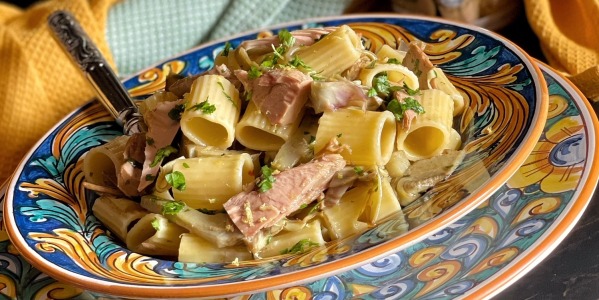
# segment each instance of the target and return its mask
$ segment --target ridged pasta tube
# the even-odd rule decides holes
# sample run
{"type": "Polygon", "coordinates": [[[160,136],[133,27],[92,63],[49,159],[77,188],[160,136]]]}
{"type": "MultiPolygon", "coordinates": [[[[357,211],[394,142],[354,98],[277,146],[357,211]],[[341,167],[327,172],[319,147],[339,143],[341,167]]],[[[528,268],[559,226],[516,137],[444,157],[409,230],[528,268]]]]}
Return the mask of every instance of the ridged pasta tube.
{"type": "Polygon", "coordinates": [[[184,135],[193,142],[200,145],[212,146],[225,149],[231,146],[234,140],[235,134],[235,127],[238,121],[240,113],[240,106],[239,93],[232,83],[224,77],[219,75],[204,75],[197,78],[192,85],[188,98],[186,109],[183,113],[181,119],[181,129],[184,135]],[[201,108],[209,105],[213,105],[215,110],[211,111],[201,108]]]}
{"type": "Polygon", "coordinates": [[[408,158],[412,161],[423,159],[438,155],[447,148],[450,141],[451,132],[453,120],[453,101],[444,91],[433,89],[421,91],[420,103],[426,112],[418,116],[413,120],[408,130],[405,130],[401,124],[398,124],[397,145],[397,150],[403,150],[408,158]]]}
{"type": "Polygon", "coordinates": [[[176,202],[182,204],[180,211],[173,213],[163,214],[164,208],[177,201],[164,200],[153,195],[147,195],[141,197],[141,206],[151,212],[161,214],[170,221],[188,230],[192,233],[202,237],[220,248],[235,245],[241,242],[242,234],[238,231],[234,231],[234,226],[228,217],[224,214],[219,214],[209,215],[190,208],[181,202],[176,202]]]}
{"type": "Polygon", "coordinates": [[[99,220],[115,235],[122,240],[126,240],[128,230],[131,225],[139,220],[149,213],[146,209],[142,208],[140,204],[129,199],[112,196],[101,196],[96,199],[92,208],[95,217],[99,220]]]}
{"type": "Polygon", "coordinates": [[[328,207],[323,210],[324,221],[332,240],[341,239],[355,233],[361,232],[363,230],[368,227],[367,223],[359,221],[358,219],[362,213],[369,195],[372,191],[371,186],[367,184],[360,184],[355,187],[347,191],[342,197],[338,205],[328,207]]]}
{"type": "Polygon", "coordinates": [[[124,136],[119,136],[105,144],[91,149],[84,157],[83,170],[87,182],[97,185],[107,187],[120,187],[126,183],[122,182],[122,176],[118,176],[117,172],[120,172],[121,165],[126,162],[124,156],[124,151],[130,136],[122,135],[124,136]]]}
{"type": "Polygon", "coordinates": [[[274,151],[279,149],[291,136],[297,129],[302,118],[298,117],[294,123],[283,126],[270,123],[269,119],[260,112],[254,104],[250,101],[243,116],[237,125],[235,133],[238,141],[247,148],[263,151],[274,151]]]}
{"type": "Polygon", "coordinates": [[[406,53],[405,51],[401,51],[393,48],[387,44],[385,44],[377,51],[376,55],[379,61],[384,62],[388,59],[392,58],[397,60],[401,63],[405,57],[406,53]]]}
{"type": "Polygon", "coordinates": [[[182,234],[178,254],[178,261],[190,263],[230,263],[236,261],[253,259],[246,245],[243,244],[219,248],[212,243],[198,236],[191,234],[182,234]]]}
{"type": "Polygon", "coordinates": [[[410,165],[410,162],[406,155],[404,151],[394,151],[391,156],[390,161],[384,166],[390,177],[399,177],[403,176],[410,165]]]}
{"type": "Polygon", "coordinates": [[[207,156],[192,158],[175,160],[172,167],[173,172],[181,172],[184,176],[187,188],[180,190],[173,187],[172,192],[175,199],[185,202],[190,207],[196,209],[204,209],[222,211],[224,203],[231,197],[241,192],[244,185],[250,183],[255,180],[254,171],[254,164],[251,156],[247,153],[235,154],[217,156],[207,156]]]}
{"type": "Polygon", "coordinates": [[[432,89],[438,89],[443,91],[449,95],[454,102],[454,106],[453,115],[456,116],[462,113],[464,109],[465,105],[464,99],[462,95],[456,88],[449,80],[441,68],[434,68],[432,71],[435,77],[431,79],[430,84],[432,89]]]}
{"type": "Polygon", "coordinates": [[[180,242],[180,235],[189,231],[169,221],[160,214],[149,213],[139,220],[129,231],[125,240],[128,249],[140,254],[149,255],[159,255],[174,256],[178,255],[180,242]]]}
{"type": "Polygon", "coordinates": [[[364,68],[360,73],[359,78],[362,84],[368,87],[372,87],[375,76],[381,73],[385,72],[389,81],[400,85],[405,84],[409,88],[413,90],[419,90],[419,81],[417,76],[410,70],[406,67],[402,65],[398,64],[381,63],[377,63],[371,68],[364,68]]]}
{"type": "Polygon", "coordinates": [[[301,229],[293,231],[288,231],[284,230],[271,238],[269,243],[260,251],[259,256],[262,258],[270,257],[288,253],[289,253],[290,249],[292,254],[296,249],[300,254],[303,250],[307,250],[311,247],[319,246],[325,244],[321,227],[321,222],[317,219],[314,220],[307,223],[301,229]],[[303,247],[299,244],[304,243],[303,247]]]}
{"type": "Polygon", "coordinates": [[[392,113],[388,111],[379,112],[375,111],[365,111],[353,109],[339,109],[332,112],[324,112],[319,121],[314,148],[316,154],[325,148],[334,137],[343,145],[349,146],[350,150],[341,151],[341,154],[348,163],[354,165],[385,165],[389,160],[393,151],[393,146],[395,141],[396,129],[396,122],[392,113]]]}
{"type": "Polygon", "coordinates": [[[334,31],[327,35],[317,42],[312,45],[300,49],[294,53],[320,77],[327,78],[333,75],[338,74],[349,68],[360,58],[362,46],[361,41],[357,34],[347,25],[342,25],[334,31]]]}

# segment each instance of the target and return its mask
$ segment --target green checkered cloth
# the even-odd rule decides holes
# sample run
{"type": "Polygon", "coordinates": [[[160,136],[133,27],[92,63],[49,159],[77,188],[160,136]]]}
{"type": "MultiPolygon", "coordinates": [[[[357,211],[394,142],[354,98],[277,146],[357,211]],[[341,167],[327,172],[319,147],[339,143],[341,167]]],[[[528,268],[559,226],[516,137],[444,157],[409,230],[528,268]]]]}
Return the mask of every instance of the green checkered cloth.
{"type": "Polygon", "coordinates": [[[353,0],[166,0],[126,0],[116,4],[110,9],[107,22],[107,38],[118,69],[121,76],[126,76],[152,64],[205,42],[242,32],[275,24],[313,17],[340,15],[351,4],[353,0]]]}

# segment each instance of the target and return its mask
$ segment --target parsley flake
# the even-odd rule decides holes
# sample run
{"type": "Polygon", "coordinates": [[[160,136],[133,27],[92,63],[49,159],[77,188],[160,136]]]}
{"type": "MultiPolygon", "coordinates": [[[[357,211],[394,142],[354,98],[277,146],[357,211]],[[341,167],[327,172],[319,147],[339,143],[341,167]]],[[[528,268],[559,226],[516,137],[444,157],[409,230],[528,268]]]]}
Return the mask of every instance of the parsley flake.
{"type": "Polygon", "coordinates": [[[152,227],[157,231],[160,230],[160,220],[158,218],[154,218],[151,223],[152,227]]]}
{"type": "Polygon", "coordinates": [[[208,98],[205,98],[207,99],[203,101],[197,104],[196,104],[189,108],[191,110],[198,111],[199,109],[202,113],[207,114],[211,114],[216,111],[216,107],[214,104],[210,104],[208,101],[208,98]]]}
{"type": "Polygon", "coordinates": [[[411,97],[405,97],[401,102],[396,99],[392,99],[387,105],[387,110],[391,111],[394,115],[397,121],[402,121],[404,113],[408,110],[411,110],[419,114],[421,114],[425,112],[421,104],[415,99],[411,97]]]}
{"type": "Polygon", "coordinates": [[[232,47],[231,43],[228,41],[227,41],[224,46],[224,49],[222,53],[222,56],[228,56],[229,53],[232,47]]]}
{"type": "Polygon", "coordinates": [[[150,167],[154,167],[159,164],[162,160],[172,154],[177,152],[179,150],[169,145],[167,146],[159,149],[156,154],[151,164],[150,163],[150,167]]]}
{"type": "Polygon", "coordinates": [[[311,248],[318,246],[319,246],[319,244],[311,241],[308,239],[303,239],[299,241],[296,244],[290,248],[282,250],[280,254],[296,254],[305,252],[311,248]]]}
{"type": "Polygon", "coordinates": [[[354,172],[359,176],[365,175],[364,174],[364,170],[363,168],[359,166],[355,166],[354,168],[354,172]]]}
{"type": "Polygon", "coordinates": [[[401,64],[401,63],[398,59],[394,58],[389,58],[387,61],[388,64],[401,64]]]}
{"type": "Polygon", "coordinates": [[[248,74],[248,78],[251,79],[255,79],[261,76],[262,74],[262,73],[259,68],[255,66],[251,66],[249,71],[248,74]]]}
{"type": "Polygon", "coordinates": [[[184,209],[186,205],[183,202],[179,201],[168,201],[163,204],[162,210],[162,214],[165,215],[175,215],[180,212],[184,209]]]}
{"type": "Polygon", "coordinates": [[[233,100],[225,91],[225,89],[222,83],[223,82],[218,81],[217,83],[220,87],[224,95],[232,104],[236,109],[237,107],[237,106],[235,102],[233,100]]]}
{"type": "Polygon", "coordinates": [[[179,171],[175,171],[165,175],[165,178],[168,183],[174,188],[180,191],[185,191],[186,187],[185,177],[183,173],[179,171]]]}
{"type": "Polygon", "coordinates": [[[311,70],[311,66],[310,68],[301,58],[299,58],[296,54],[291,61],[288,63],[292,66],[296,68],[302,68],[306,70],[311,70]]]}
{"type": "Polygon", "coordinates": [[[261,170],[262,172],[261,179],[258,184],[259,190],[259,191],[263,193],[271,189],[273,184],[276,180],[276,179],[273,175],[273,169],[265,165],[266,166],[262,166],[261,170]]]}

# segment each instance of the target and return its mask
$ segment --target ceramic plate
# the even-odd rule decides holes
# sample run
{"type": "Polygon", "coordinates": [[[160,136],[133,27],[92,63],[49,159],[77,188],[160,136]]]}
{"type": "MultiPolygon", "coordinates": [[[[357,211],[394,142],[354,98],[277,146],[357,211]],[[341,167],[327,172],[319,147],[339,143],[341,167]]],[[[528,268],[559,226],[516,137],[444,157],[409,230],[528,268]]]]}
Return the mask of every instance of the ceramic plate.
{"type": "MultiPolygon", "coordinates": [[[[599,174],[599,164],[595,163],[597,156],[597,120],[586,100],[571,84],[547,67],[542,66],[549,87],[551,108],[545,130],[536,147],[539,151],[530,156],[514,177],[490,198],[458,221],[406,249],[340,274],[302,285],[237,297],[237,299],[346,299],[359,296],[365,299],[387,299],[410,298],[415,299],[452,298],[465,294],[480,299],[497,293],[522,276],[551,252],[568,233],[580,217],[590,200],[599,174]],[[561,175],[570,172],[570,177],[566,179],[561,175]],[[534,174],[528,177],[521,175],[534,174]]],[[[70,299],[77,296],[82,299],[96,299],[100,296],[54,280],[33,267],[21,257],[8,240],[7,233],[3,229],[0,233],[0,287],[0,293],[10,298],[31,299],[70,299]]]]}
{"type": "MultiPolygon", "coordinates": [[[[49,133],[29,154],[19,167],[8,188],[4,210],[8,233],[21,254],[38,268],[57,279],[96,291],[131,297],[173,297],[220,296],[267,290],[311,281],[339,273],[376,260],[403,249],[456,220],[477,206],[500,187],[520,166],[532,150],[543,129],[547,114],[547,87],[538,67],[519,48],[508,41],[485,30],[436,19],[392,15],[376,16],[370,15],[320,19],[311,22],[277,26],[291,30],[307,27],[348,24],[363,36],[365,45],[374,51],[386,43],[396,48],[399,40],[421,39],[429,44],[427,51],[433,62],[443,68],[459,90],[467,97],[466,111],[457,122],[468,154],[456,172],[447,180],[436,186],[418,201],[404,208],[404,215],[384,222],[360,234],[301,255],[229,264],[187,264],[147,257],[130,252],[108,236],[102,226],[89,212],[95,198],[84,193],[81,157],[92,147],[102,144],[120,134],[117,126],[97,102],[90,103],[71,114],[49,133]],[[405,232],[406,220],[411,228],[405,232]]],[[[214,57],[224,48],[224,40],[200,47],[152,67],[125,81],[125,85],[134,96],[143,97],[163,86],[167,73],[196,74],[212,68],[214,57]]],[[[235,46],[243,40],[256,38],[257,32],[227,39],[235,46]]],[[[369,281],[383,286],[385,282],[365,277],[369,281]]],[[[435,258],[426,253],[423,258],[435,258]]]]}

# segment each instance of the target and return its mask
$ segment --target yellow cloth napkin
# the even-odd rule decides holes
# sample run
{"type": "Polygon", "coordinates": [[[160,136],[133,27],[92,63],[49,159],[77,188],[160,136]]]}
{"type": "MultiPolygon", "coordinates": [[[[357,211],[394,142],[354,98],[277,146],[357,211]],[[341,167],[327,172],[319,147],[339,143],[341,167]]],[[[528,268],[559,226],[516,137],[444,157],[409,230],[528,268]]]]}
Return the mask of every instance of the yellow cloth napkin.
{"type": "Polygon", "coordinates": [[[525,0],[527,18],[532,29],[539,38],[542,49],[550,65],[560,71],[566,73],[573,82],[586,96],[594,101],[599,101],[599,0],[525,0]]]}
{"type": "Polygon", "coordinates": [[[94,93],[91,87],[53,38],[45,23],[49,14],[58,9],[66,9],[73,13],[111,64],[112,60],[105,37],[105,27],[108,8],[115,0],[43,1],[25,11],[9,5],[0,3],[0,142],[2,148],[0,152],[0,183],[12,173],[22,157],[42,135],[68,113],[93,97],[94,93]]]}

